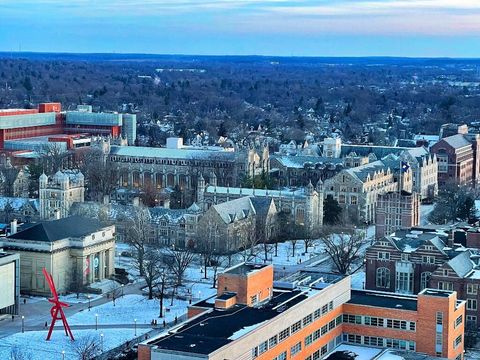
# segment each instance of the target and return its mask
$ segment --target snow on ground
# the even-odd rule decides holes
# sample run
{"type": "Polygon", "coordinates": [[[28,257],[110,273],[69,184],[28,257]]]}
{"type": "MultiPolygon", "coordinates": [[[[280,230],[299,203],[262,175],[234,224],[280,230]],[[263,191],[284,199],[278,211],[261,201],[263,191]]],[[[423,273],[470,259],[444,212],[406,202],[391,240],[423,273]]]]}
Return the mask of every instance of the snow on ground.
{"type": "Polygon", "coordinates": [[[382,353],[382,349],[351,345],[345,344],[343,344],[334,349],[332,353],[334,353],[338,351],[350,351],[358,355],[355,359],[356,360],[369,360],[374,359],[381,351],[382,353]]]}
{"type": "MultiPolygon", "coordinates": [[[[137,324],[150,324],[152,319],[158,320],[159,312],[159,299],[148,300],[148,298],[142,295],[126,295],[117,299],[114,306],[113,301],[97,306],[91,308],[91,310],[86,309],[70,316],[68,321],[72,325],[95,325],[96,317],[98,313],[98,324],[134,324],[134,319],[137,319],[137,324]]],[[[169,322],[174,320],[175,316],[179,317],[187,312],[188,301],[175,299],[173,306],[170,306],[170,299],[164,299],[165,315],[165,320],[169,322]]]]}
{"type": "Polygon", "coordinates": [[[429,223],[428,218],[429,215],[433,209],[434,205],[432,204],[422,204],[420,207],[420,225],[426,225],[429,223]]]}
{"type": "MultiPolygon", "coordinates": [[[[90,296],[90,301],[94,301],[101,298],[103,296],[100,294],[88,294],[80,293],[77,298],[77,294],[71,294],[59,296],[60,301],[66,302],[70,304],[81,303],[88,303],[89,301],[88,296],[90,296]]],[[[47,298],[42,298],[45,299],[47,298]]]]}
{"type": "MultiPolygon", "coordinates": [[[[103,336],[103,350],[106,351],[116,347],[134,338],[135,338],[135,330],[129,328],[125,329],[119,328],[114,329],[88,330],[74,330],[72,331],[76,341],[72,342],[69,338],[65,336],[63,329],[59,328],[53,332],[51,341],[46,341],[47,331],[32,331],[23,333],[19,333],[3,338],[0,347],[0,359],[10,359],[12,349],[16,349],[27,356],[21,358],[32,360],[51,360],[74,359],[78,357],[75,352],[75,345],[87,338],[94,339],[100,348],[102,347],[101,333],[103,336]],[[62,356],[62,351],[65,351],[65,357],[62,356]]],[[[137,337],[145,334],[150,329],[137,329],[137,337]]]]}
{"type": "Polygon", "coordinates": [[[365,277],[365,273],[364,271],[360,271],[351,275],[351,287],[354,289],[364,289],[365,287],[365,281],[366,281],[365,277]]]}

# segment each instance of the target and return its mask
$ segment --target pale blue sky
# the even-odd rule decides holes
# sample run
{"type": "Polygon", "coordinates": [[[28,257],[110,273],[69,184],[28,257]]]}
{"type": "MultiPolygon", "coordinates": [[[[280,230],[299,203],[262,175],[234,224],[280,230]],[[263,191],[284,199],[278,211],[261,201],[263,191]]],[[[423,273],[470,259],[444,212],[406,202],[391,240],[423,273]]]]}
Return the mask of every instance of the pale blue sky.
{"type": "Polygon", "coordinates": [[[0,51],[33,51],[56,52],[105,52],[181,54],[240,54],[314,56],[422,56],[480,57],[480,0],[216,0],[62,0],[0,0],[0,51]]]}

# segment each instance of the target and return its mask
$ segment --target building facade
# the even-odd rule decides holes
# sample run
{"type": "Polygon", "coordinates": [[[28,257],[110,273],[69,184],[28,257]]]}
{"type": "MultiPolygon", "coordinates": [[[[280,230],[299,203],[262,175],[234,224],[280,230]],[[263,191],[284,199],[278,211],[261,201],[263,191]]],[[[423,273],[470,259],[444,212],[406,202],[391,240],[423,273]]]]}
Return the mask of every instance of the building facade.
{"type": "Polygon", "coordinates": [[[351,290],[350,279],[321,273],[309,272],[274,282],[272,266],[240,264],[219,275],[217,294],[215,298],[192,305],[189,310],[190,319],[170,330],[140,344],[138,350],[138,360],[162,360],[207,359],[215,360],[234,359],[284,360],[291,359],[320,359],[333,352],[341,343],[366,345],[371,347],[396,349],[459,360],[463,358],[463,345],[465,302],[457,300],[455,292],[425,289],[419,296],[397,296],[367,291],[351,290]]]}
{"type": "Polygon", "coordinates": [[[436,155],[438,163],[438,183],[440,187],[450,183],[461,185],[473,185],[476,178],[476,171],[478,171],[478,167],[476,167],[476,160],[474,154],[474,150],[471,143],[464,134],[456,134],[442,139],[437,143],[431,147],[431,152],[436,155]]]}
{"type": "Polygon", "coordinates": [[[20,254],[20,270],[21,278],[20,285],[22,293],[46,296],[50,296],[50,290],[42,272],[43,267],[52,274],[57,290],[61,294],[71,291],[79,291],[93,282],[105,280],[114,274],[115,227],[102,225],[98,220],[74,216],[56,220],[38,223],[7,237],[3,242],[3,249],[20,254]]]}
{"type": "Polygon", "coordinates": [[[378,195],[376,210],[375,227],[375,237],[380,238],[390,234],[400,229],[410,228],[419,225],[420,219],[420,195],[416,193],[411,193],[403,191],[399,192],[398,191],[378,195]]]}
{"type": "Polygon", "coordinates": [[[79,171],[74,171],[66,170],[64,171],[59,171],[51,177],[44,174],[41,175],[39,179],[39,197],[40,215],[41,219],[51,219],[67,217],[70,213],[70,209],[73,204],[77,202],[83,202],[84,200],[85,187],[83,174],[79,171]]]}
{"type": "Polygon", "coordinates": [[[293,223],[306,226],[307,230],[314,230],[323,225],[323,184],[320,180],[315,187],[310,183],[304,188],[284,188],[283,190],[253,189],[234,187],[227,187],[208,185],[201,177],[197,188],[205,190],[198,192],[197,204],[207,211],[211,206],[242,197],[247,196],[266,198],[272,198],[275,203],[277,211],[286,214],[293,223]]]}
{"type": "Polygon", "coordinates": [[[18,315],[20,300],[20,258],[19,254],[13,253],[6,253],[2,251],[0,254],[0,279],[2,279],[2,290],[0,294],[0,315],[10,314],[11,315],[18,315]]]}
{"type": "Polygon", "coordinates": [[[377,195],[395,191],[398,185],[395,181],[393,171],[389,168],[381,161],[375,161],[364,165],[353,168],[343,170],[332,178],[328,179],[324,182],[324,191],[325,197],[332,196],[344,210],[346,215],[354,222],[363,222],[370,223],[375,220],[375,212],[377,201],[377,195]]]}
{"type": "Polygon", "coordinates": [[[203,177],[206,183],[215,184],[222,186],[240,186],[242,181],[248,176],[256,176],[269,171],[269,153],[267,144],[254,144],[233,148],[227,148],[216,146],[205,147],[201,146],[184,146],[181,138],[169,138],[167,142],[167,148],[134,147],[126,146],[110,146],[110,144],[104,144],[103,149],[107,156],[109,161],[115,164],[119,169],[120,175],[120,187],[129,188],[141,188],[149,185],[158,190],[166,188],[176,188],[180,190],[184,197],[185,206],[189,206],[195,201],[197,193],[197,187],[200,177],[203,177]]]}

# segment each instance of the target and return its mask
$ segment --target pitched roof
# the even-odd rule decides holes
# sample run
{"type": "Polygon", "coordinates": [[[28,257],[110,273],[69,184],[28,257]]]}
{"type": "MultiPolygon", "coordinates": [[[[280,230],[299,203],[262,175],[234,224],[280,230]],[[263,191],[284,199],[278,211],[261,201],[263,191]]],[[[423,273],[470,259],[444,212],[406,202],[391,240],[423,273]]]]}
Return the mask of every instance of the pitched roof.
{"type": "Polygon", "coordinates": [[[127,156],[131,157],[146,158],[177,159],[182,159],[187,160],[187,159],[210,160],[229,160],[234,161],[235,159],[236,153],[232,151],[227,151],[223,148],[213,149],[211,147],[207,149],[200,148],[196,149],[189,148],[175,149],[146,147],[124,146],[111,146],[110,155],[127,156]]]}
{"type": "Polygon", "coordinates": [[[78,216],[71,216],[63,219],[37,223],[19,232],[8,237],[10,239],[17,239],[37,241],[52,242],[72,237],[82,237],[94,233],[106,227],[99,220],[78,216]]]}
{"type": "Polygon", "coordinates": [[[458,134],[451,136],[441,139],[444,141],[448,144],[454,148],[459,148],[471,145],[469,141],[461,134],[458,134]]]}
{"type": "Polygon", "coordinates": [[[233,223],[234,221],[244,219],[248,217],[250,213],[256,214],[256,210],[253,205],[250,197],[242,197],[237,199],[214,205],[212,207],[220,216],[226,224],[233,223]]]}
{"type": "Polygon", "coordinates": [[[343,165],[343,160],[339,158],[333,158],[316,156],[298,155],[295,156],[291,155],[272,155],[271,159],[279,162],[283,166],[290,168],[296,168],[303,169],[306,165],[310,165],[315,167],[326,168],[324,167],[343,165]]]}
{"type": "Polygon", "coordinates": [[[472,271],[474,267],[474,265],[471,259],[470,258],[471,254],[468,250],[460,253],[452,259],[448,261],[448,265],[453,269],[458,276],[462,278],[464,277],[472,271]]]}
{"type": "Polygon", "coordinates": [[[346,171],[350,174],[356,177],[363,182],[366,181],[367,178],[369,174],[372,175],[375,171],[379,172],[377,171],[387,170],[387,168],[383,162],[384,161],[378,160],[373,162],[372,162],[356,167],[345,170],[346,171]]]}

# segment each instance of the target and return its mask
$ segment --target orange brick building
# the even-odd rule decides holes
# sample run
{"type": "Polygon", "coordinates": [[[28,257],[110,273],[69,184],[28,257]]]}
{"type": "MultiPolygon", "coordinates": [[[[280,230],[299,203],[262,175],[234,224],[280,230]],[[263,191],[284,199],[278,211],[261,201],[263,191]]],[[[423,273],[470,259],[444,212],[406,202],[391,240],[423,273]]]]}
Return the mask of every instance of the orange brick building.
{"type": "Polygon", "coordinates": [[[455,292],[426,289],[417,296],[409,295],[405,296],[379,292],[351,290],[350,277],[314,272],[302,272],[274,282],[272,265],[255,265],[241,264],[227,270],[219,276],[217,297],[195,304],[189,311],[190,319],[170,330],[140,344],[138,350],[138,360],[177,360],[196,359],[229,360],[238,359],[281,360],[291,359],[312,360],[323,358],[341,344],[346,343],[416,352],[452,359],[463,359],[463,344],[465,303],[457,300],[455,292]]]}

